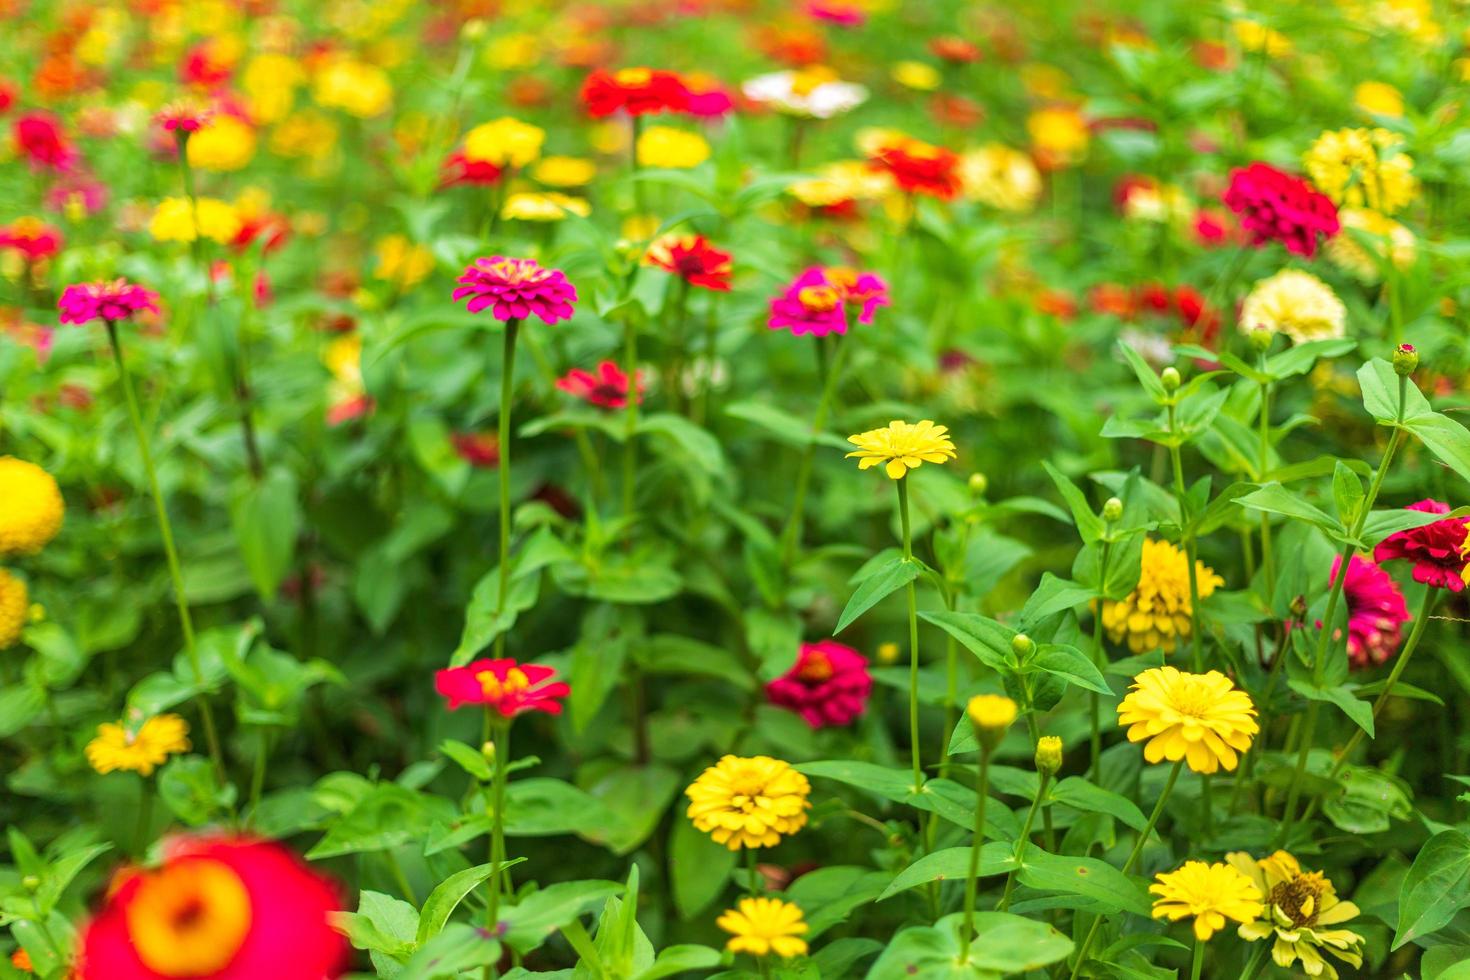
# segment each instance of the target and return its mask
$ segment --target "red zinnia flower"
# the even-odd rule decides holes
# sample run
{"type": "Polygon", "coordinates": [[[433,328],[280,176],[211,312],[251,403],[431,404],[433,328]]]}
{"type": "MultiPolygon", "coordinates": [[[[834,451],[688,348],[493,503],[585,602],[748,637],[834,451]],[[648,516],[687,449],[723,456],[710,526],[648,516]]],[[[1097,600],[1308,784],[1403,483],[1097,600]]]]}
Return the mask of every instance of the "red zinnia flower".
{"type": "Polygon", "coordinates": [[[1226,205],[1241,216],[1241,224],[1251,237],[1251,245],[1259,247],[1270,241],[1281,241],[1288,250],[1310,258],[1316,253],[1319,238],[1329,238],[1340,230],[1337,212],[1331,200],[1311,187],[1305,180],[1256,161],[1245,168],[1232,171],[1230,185],[1223,199],[1226,205]]]}
{"type": "Polygon", "coordinates": [[[872,686],[866,659],[855,650],[831,640],[802,644],[795,666],[766,685],[766,692],[769,702],[798,712],[812,728],[849,725],[863,714],[872,686]]]}
{"type": "Polygon", "coordinates": [[[559,715],[563,707],[560,700],[570,694],[570,686],[563,682],[550,682],[556,671],[548,667],[531,664],[517,664],[513,659],[477,660],[466,666],[441,670],[436,673],[436,690],[448,700],[448,709],[454,710],[466,704],[487,705],[508,719],[531,710],[559,715]]]}
{"type": "Polygon", "coordinates": [[[113,322],[129,319],[138,313],[146,311],[157,312],[158,294],[120,278],[109,282],[84,283],[68,285],[63,291],[58,303],[61,323],[84,324],[96,319],[113,322]]]}
{"type": "Polygon", "coordinates": [[[61,250],[63,239],[59,229],[33,217],[21,217],[7,225],[0,226],[0,249],[7,248],[18,250],[30,263],[51,257],[61,250]]]}
{"type": "Polygon", "coordinates": [[[504,170],[495,164],[487,161],[473,160],[467,158],[463,149],[459,149],[448,155],[441,165],[441,175],[440,188],[463,185],[482,186],[490,186],[499,182],[504,170]]]}
{"type": "Polygon", "coordinates": [[[274,842],[224,835],[174,838],[164,844],[164,862],[156,871],[131,868],[119,872],[102,909],[81,935],[78,973],[82,980],[161,980],[168,977],[196,980],[323,980],[340,976],[345,967],[346,941],[329,923],[329,916],[342,908],[334,885],[305,867],[294,855],[274,842]]]}
{"type": "MultiPolygon", "coordinates": [[[[1451,518],[1393,534],[1377,546],[1374,552],[1374,561],[1381,563],[1402,558],[1413,562],[1412,577],[1416,582],[1458,593],[1467,586],[1462,576],[1466,566],[1466,557],[1463,552],[1467,535],[1467,518],[1451,518]]],[[[1452,510],[1448,504],[1428,499],[1409,505],[1407,509],[1432,514],[1444,514],[1452,510]]]]}
{"type": "Polygon", "coordinates": [[[930,195],[943,200],[953,199],[961,190],[961,181],[957,171],[958,157],[952,152],[944,148],[913,139],[907,139],[880,147],[871,160],[872,167],[889,173],[904,192],[930,195]]]}
{"type": "Polygon", "coordinates": [[[599,69],[589,74],[582,87],[581,96],[588,113],[595,117],[607,117],[621,110],[635,116],[667,111],[682,112],[688,110],[689,92],[680,77],[672,72],[639,67],[627,68],[611,73],[599,69]]]}
{"type": "MultiPolygon", "coordinates": [[[[556,382],[556,387],[562,391],[598,407],[616,409],[626,407],[630,389],[628,376],[614,361],[602,361],[593,372],[574,368],[556,382]]],[[[645,385],[639,373],[637,400],[641,404],[645,385]]]]}
{"type": "Polygon", "coordinates": [[[32,112],[17,117],[13,124],[12,132],[17,152],[28,160],[33,167],[61,171],[67,171],[77,158],[77,153],[67,139],[60,123],[52,116],[43,112],[32,112]]]}
{"type": "Polygon", "coordinates": [[[488,433],[467,432],[452,434],[451,441],[457,455],[475,468],[490,468],[498,465],[500,458],[500,448],[497,433],[488,433]]]}
{"type": "Polygon", "coordinates": [[[982,54],[979,48],[971,42],[959,37],[949,36],[933,38],[929,44],[930,51],[943,60],[957,64],[965,64],[977,62],[981,59],[982,54]]]}
{"type": "Polygon", "coordinates": [[[703,235],[668,235],[652,243],[645,255],[648,263],[679,276],[692,285],[715,291],[729,291],[731,283],[732,255],[713,247],[703,235]]]}
{"type": "MultiPolygon", "coordinates": [[[[1411,619],[1402,594],[1388,573],[1372,562],[1355,555],[1351,560],[1343,587],[1343,597],[1347,610],[1349,636],[1347,646],[1351,667],[1359,669],[1384,663],[1396,653],[1401,639],[1401,627],[1411,619]]],[[[1341,556],[1334,558],[1329,587],[1335,582],[1341,563],[1341,556]]]]}
{"type": "Polygon", "coordinates": [[[464,272],[458,281],[460,285],[451,295],[455,301],[468,298],[467,311],[473,314],[490,307],[495,318],[503,321],[524,319],[534,314],[549,324],[571,318],[574,304],[578,298],[576,290],[561,271],[543,268],[534,260],[490,256],[476,259],[464,272]]]}

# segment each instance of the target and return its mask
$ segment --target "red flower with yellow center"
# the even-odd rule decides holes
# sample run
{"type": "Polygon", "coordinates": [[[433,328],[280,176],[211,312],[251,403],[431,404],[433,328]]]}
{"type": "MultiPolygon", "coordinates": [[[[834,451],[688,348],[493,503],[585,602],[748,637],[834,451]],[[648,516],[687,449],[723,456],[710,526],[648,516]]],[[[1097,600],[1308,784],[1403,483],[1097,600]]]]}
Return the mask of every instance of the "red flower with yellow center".
{"type": "Polygon", "coordinates": [[[958,172],[958,156],[947,149],[914,139],[904,139],[879,147],[870,162],[875,169],[889,173],[901,189],[907,193],[928,195],[944,200],[952,200],[961,190],[961,182],[958,172]]]}
{"type": "Polygon", "coordinates": [[[650,244],[646,257],[648,263],[677,275],[693,286],[698,286],[714,291],[726,291],[730,290],[732,271],[732,257],[730,253],[714,248],[703,235],[667,235],[650,244]]]}
{"type": "Polygon", "coordinates": [[[436,689],[448,702],[448,709],[453,710],[467,704],[485,705],[508,719],[532,710],[558,715],[562,710],[561,700],[570,694],[570,688],[565,682],[553,682],[555,669],[533,664],[517,664],[514,660],[507,658],[494,660],[486,659],[473,662],[466,666],[444,669],[436,673],[436,689]]]}
{"type": "Polygon", "coordinates": [[[682,112],[688,110],[689,92],[680,77],[672,72],[639,67],[623,69],[612,73],[601,70],[594,71],[585,80],[581,94],[588,113],[594,117],[606,117],[621,111],[637,116],[667,111],[682,112]]]}

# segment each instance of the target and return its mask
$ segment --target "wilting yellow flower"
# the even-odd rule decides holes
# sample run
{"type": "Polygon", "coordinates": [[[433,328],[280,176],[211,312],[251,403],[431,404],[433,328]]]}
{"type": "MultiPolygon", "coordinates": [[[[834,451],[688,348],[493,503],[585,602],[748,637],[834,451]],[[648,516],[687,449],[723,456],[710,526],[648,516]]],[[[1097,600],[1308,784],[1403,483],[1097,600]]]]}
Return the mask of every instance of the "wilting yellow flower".
{"type": "Polygon", "coordinates": [[[1381,277],[1381,262],[1390,259],[1394,266],[1401,269],[1412,265],[1416,256],[1416,238],[1410,230],[1398,222],[1371,210],[1355,208],[1345,208],[1339,211],[1341,230],[1325,243],[1325,251],[1331,261],[1365,283],[1376,283],[1381,277]],[[1368,244],[1363,243],[1363,236],[1367,236],[1368,244]]]}
{"type": "Polygon", "coordinates": [[[1403,116],[1405,106],[1403,96],[1397,88],[1388,83],[1376,81],[1363,81],[1354,88],[1354,103],[1356,107],[1367,113],[1396,118],[1403,116]]]}
{"type": "Polygon", "coordinates": [[[1296,343],[1342,337],[1345,331],[1346,308],[1330,287],[1312,274],[1297,269],[1285,269],[1255,284],[1242,305],[1239,323],[1241,331],[1247,333],[1262,328],[1289,335],[1296,343]]]}
{"type": "Polygon", "coordinates": [[[521,220],[541,222],[561,221],[570,214],[586,218],[590,213],[590,205],[583,199],[555,192],[537,193],[523,192],[510,195],[503,206],[502,217],[508,220],[521,220]]]}
{"type": "Polygon", "coordinates": [[[830,207],[850,201],[870,201],[882,198],[894,189],[894,183],[890,174],[875,169],[863,161],[849,160],[826,164],[818,169],[816,176],[795,182],[789,186],[788,192],[808,207],[830,207]]]}
{"type": "Polygon", "coordinates": [[[978,728],[1002,732],[1014,722],[1018,714],[1018,706],[1011,698],[1000,695],[982,694],[970,698],[967,704],[966,712],[972,723],[978,728]]]}
{"type": "Polygon", "coordinates": [[[1402,139],[1384,128],[1325,130],[1303,156],[1303,163],[1309,177],[1318,188],[1340,206],[1365,207],[1387,214],[1392,214],[1411,202],[1417,194],[1417,182],[1413,174],[1413,160],[1404,152],[1402,139]]]}
{"type": "Polygon", "coordinates": [[[272,132],[270,145],[273,152],[284,157],[293,158],[308,158],[319,162],[330,155],[335,147],[339,132],[338,124],[323,113],[308,109],[293,113],[285,118],[272,132]]]}
{"type": "Polygon", "coordinates": [[[371,118],[385,113],[392,106],[393,90],[387,74],[380,68],[345,55],[332,58],[318,70],[312,84],[312,96],[318,104],[327,108],[337,108],[359,118],[371,118]]]}
{"type": "Polygon", "coordinates": [[[503,117],[474,127],[465,135],[464,152],[466,158],[475,162],[489,163],[501,167],[523,167],[534,161],[540,154],[546,132],[538,127],[511,117],[503,117]]]}
{"type": "Polygon", "coordinates": [[[218,113],[188,139],[186,150],[189,165],[202,170],[219,171],[232,171],[242,169],[253,159],[256,149],[256,137],[254,129],[247,123],[232,115],[218,113]]]}
{"type": "MultiPolygon", "coordinates": [[[[1180,638],[1189,638],[1192,628],[1192,606],[1188,578],[1188,560],[1185,552],[1166,541],[1146,539],[1143,544],[1140,579],[1133,591],[1122,600],[1104,602],[1101,615],[1103,623],[1114,643],[1126,642],[1135,654],[1157,649],[1173,654],[1180,638]]],[[[1208,597],[1224,580],[1211,569],[1197,560],[1196,565],[1196,588],[1201,599],[1208,597]]]]}
{"type": "Polygon", "coordinates": [[[246,94],[252,118],[262,124],[277,122],[288,114],[294,102],[295,91],[306,79],[305,72],[297,60],[286,55],[277,53],[265,53],[253,57],[242,73],[241,86],[246,94]]]}
{"type": "Polygon", "coordinates": [[[766,756],[746,758],[726,755],[717,764],[706,769],[685,791],[691,802],[686,813],[696,829],[710,834],[713,840],[733,851],[748,848],[776,846],[783,836],[794,834],[806,824],[810,786],[806,777],[785,762],[766,756]]]}
{"type": "MultiPolygon", "coordinates": [[[[168,197],[159,203],[150,221],[149,230],[154,240],[163,241],[193,242],[196,237],[196,220],[195,205],[184,197],[168,197]]],[[[214,198],[197,198],[197,228],[202,237],[222,244],[232,241],[240,231],[242,224],[238,213],[231,204],[214,198]]]]}
{"type": "Polygon", "coordinates": [[[9,456],[2,456],[0,460],[0,555],[29,555],[39,551],[59,533],[64,517],[64,502],[55,479],[38,465],[9,456]]]}
{"type": "Polygon", "coordinates": [[[435,263],[433,253],[426,245],[413,243],[404,235],[392,234],[379,239],[375,249],[378,262],[375,272],[375,278],[393,283],[400,290],[406,289],[420,282],[432,272],[435,263]]]}
{"type": "Polygon", "coordinates": [[[1290,55],[1293,49],[1292,43],[1285,35],[1256,21],[1241,19],[1233,22],[1232,29],[1243,50],[1250,53],[1263,52],[1268,58],[1277,59],[1290,55]]]}
{"type": "Polygon", "coordinates": [[[172,714],[162,714],[137,724],[126,719],[117,723],[105,723],[98,726],[97,735],[86,747],[85,752],[89,763],[100,775],[120,770],[136,772],[147,777],[171,755],[189,751],[188,725],[180,716],[172,714]]]}
{"type": "Polygon", "coordinates": [[[1252,942],[1275,936],[1272,954],[1275,964],[1289,969],[1298,959],[1308,976],[1337,980],[1337,969],[1321,955],[1324,950],[1355,967],[1361,967],[1364,937],[1347,929],[1329,927],[1343,925],[1361,912],[1353,902],[1339,900],[1331,882],[1321,872],[1304,872],[1295,858],[1286,851],[1278,851],[1257,861],[1244,852],[1229,853],[1225,858],[1230,865],[1249,877],[1264,897],[1265,904],[1257,919],[1242,925],[1238,931],[1240,937],[1252,942]]]}
{"type": "Polygon", "coordinates": [[[662,168],[685,169],[697,166],[709,158],[711,152],[708,143],[699,134],[667,126],[651,126],[639,136],[636,147],[637,159],[641,166],[662,168]]]}
{"type": "Polygon", "coordinates": [[[1216,670],[1196,675],[1169,666],[1147,669],[1135,677],[1132,687],[1117,708],[1120,724],[1128,727],[1127,737],[1132,743],[1147,740],[1143,755],[1149,763],[1185,761],[1194,772],[1214,773],[1222,766],[1232,772],[1238,763],[1238,753],[1247,751],[1258,728],[1253,704],[1248,694],[1234,687],[1230,679],[1216,670]]]}
{"type": "Polygon", "coordinates": [[[583,158],[563,156],[549,156],[539,161],[532,170],[531,175],[539,183],[554,187],[567,188],[584,186],[590,183],[596,176],[596,165],[594,161],[583,158]]]}
{"type": "Polygon", "coordinates": [[[0,650],[5,650],[17,643],[27,622],[29,613],[29,594],[25,582],[5,569],[0,567],[0,650]]]}
{"type": "Polygon", "coordinates": [[[998,143],[991,143],[961,155],[957,171],[960,178],[964,195],[989,207],[1008,212],[1026,212],[1034,207],[1043,188],[1040,173],[1029,155],[998,143]]]}
{"type": "Polygon", "coordinates": [[[1159,897],[1155,899],[1152,911],[1153,918],[1166,918],[1172,922],[1192,917],[1194,934],[1200,942],[1206,942],[1231,919],[1247,924],[1260,915],[1262,894],[1250,877],[1228,864],[1189,861],[1176,871],[1158,874],[1148,890],[1159,897]]]}
{"type": "Polygon", "coordinates": [[[921,91],[933,91],[939,87],[942,79],[939,71],[931,65],[924,62],[905,60],[897,63],[892,67],[891,76],[899,84],[905,87],[921,91]]]}
{"type": "Polygon", "coordinates": [[[774,953],[783,959],[807,954],[808,944],[798,937],[809,930],[803,919],[803,912],[796,904],[769,897],[746,897],[737,902],[737,908],[725,912],[716,920],[719,928],[733,935],[725,947],[733,953],[746,953],[759,957],[774,953]]]}
{"type": "Polygon", "coordinates": [[[1054,168],[1074,165],[1081,162],[1086,156],[1090,140],[1087,124],[1080,111],[1073,106],[1054,106],[1036,110],[1029,115],[1026,122],[1027,131],[1038,157],[1054,168]]]}
{"type": "Polygon", "coordinates": [[[859,448],[847,454],[847,458],[858,458],[861,471],[883,463],[888,477],[896,480],[905,477],[908,471],[916,469],[925,462],[940,464],[956,457],[955,447],[947,435],[947,427],[925,419],[915,424],[893,419],[888,426],[853,435],[847,439],[859,448]]]}

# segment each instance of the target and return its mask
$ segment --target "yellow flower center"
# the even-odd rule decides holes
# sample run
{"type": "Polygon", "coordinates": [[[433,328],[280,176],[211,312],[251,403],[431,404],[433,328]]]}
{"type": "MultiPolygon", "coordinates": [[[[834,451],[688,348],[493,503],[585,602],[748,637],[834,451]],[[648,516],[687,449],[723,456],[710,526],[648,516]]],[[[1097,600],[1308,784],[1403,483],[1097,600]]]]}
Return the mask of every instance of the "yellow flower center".
{"type": "Polygon", "coordinates": [[[627,86],[636,86],[649,84],[653,73],[649,68],[643,67],[641,68],[628,68],[618,71],[614,77],[619,84],[627,86]]]}
{"type": "Polygon", "coordinates": [[[530,686],[527,677],[520,668],[511,668],[502,679],[492,671],[481,671],[474,676],[479,682],[486,697],[492,699],[497,699],[527,690],[530,686]]]}
{"type": "Polygon", "coordinates": [[[836,80],[838,76],[833,70],[825,66],[812,66],[796,73],[793,77],[791,83],[791,90],[795,95],[808,96],[820,86],[836,80]]]}
{"type": "Polygon", "coordinates": [[[1194,718],[1206,718],[1219,703],[1219,693],[1200,680],[1190,677],[1185,677],[1171,691],[1172,706],[1181,714],[1194,718]]]}
{"type": "Polygon", "coordinates": [[[823,285],[806,287],[800,290],[797,298],[805,310],[812,313],[823,313],[833,311],[841,302],[841,297],[837,290],[830,286],[823,285]]]}
{"type": "Polygon", "coordinates": [[[824,681],[832,677],[834,672],[830,659],[825,654],[818,652],[813,652],[807,658],[798,673],[799,678],[806,681],[824,681]]]}
{"type": "Polygon", "coordinates": [[[1299,928],[1314,925],[1321,910],[1321,898],[1328,885],[1320,872],[1301,873],[1291,879],[1277,884],[1272,890],[1269,897],[1270,904],[1291,920],[1292,925],[1299,928]]]}
{"type": "Polygon", "coordinates": [[[546,270],[537,266],[533,263],[514,260],[504,260],[491,265],[492,271],[511,284],[517,284],[535,282],[544,278],[550,273],[546,270]]]}
{"type": "Polygon", "coordinates": [[[145,878],[126,911],[127,930],[132,943],[144,965],[156,973],[169,977],[192,977],[212,974],[227,967],[239,951],[250,929],[252,914],[249,894],[237,874],[220,861],[202,858],[184,860],[145,878]]]}

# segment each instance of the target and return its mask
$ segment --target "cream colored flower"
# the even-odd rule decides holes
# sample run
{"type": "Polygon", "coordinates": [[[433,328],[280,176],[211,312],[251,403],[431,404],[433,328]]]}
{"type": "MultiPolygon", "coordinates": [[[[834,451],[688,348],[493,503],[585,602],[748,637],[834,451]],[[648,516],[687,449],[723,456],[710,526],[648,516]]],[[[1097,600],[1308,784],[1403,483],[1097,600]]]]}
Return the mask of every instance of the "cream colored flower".
{"type": "Polygon", "coordinates": [[[1243,303],[1238,325],[1240,330],[1248,335],[1254,330],[1263,328],[1288,335],[1296,343],[1342,337],[1345,333],[1346,307],[1329,286],[1309,273],[1294,269],[1287,269],[1255,284],[1243,303]]]}

